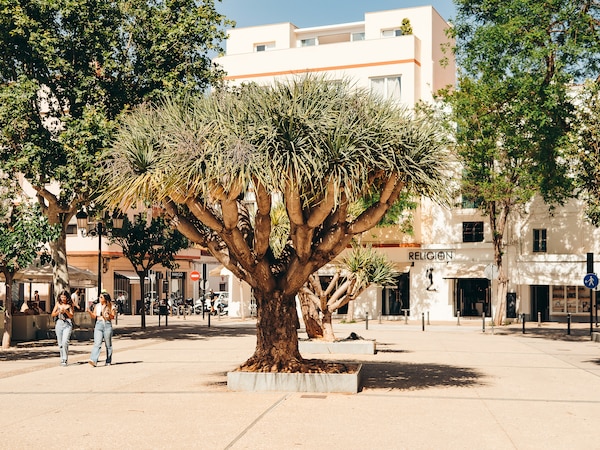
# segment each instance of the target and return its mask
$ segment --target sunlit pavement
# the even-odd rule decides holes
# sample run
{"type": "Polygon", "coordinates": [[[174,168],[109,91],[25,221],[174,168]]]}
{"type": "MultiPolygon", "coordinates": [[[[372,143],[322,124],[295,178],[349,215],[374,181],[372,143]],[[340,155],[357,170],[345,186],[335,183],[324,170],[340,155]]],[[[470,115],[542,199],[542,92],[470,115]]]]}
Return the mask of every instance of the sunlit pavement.
{"type": "Polygon", "coordinates": [[[272,393],[230,392],[226,385],[226,372],[234,369],[252,354],[255,344],[255,319],[211,318],[211,327],[202,315],[183,318],[169,317],[167,326],[155,316],[147,316],[147,330],[140,330],[140,317],[121,316],[115,328],[113,366],[104,367],[104,348],[97,368],[88,364],[92,341],[72,342],[68,367],[60,367],[57,345],[50,341],[25,343],[0,353],[0,406],[3,419],[1,449],[68,448],[103,449],[107,448],[306,449],[340,448],[349,449],[561,449],[597,448],[600,411],[600,344],[590,340],[588,324],[574,324],[568,336],[565,324],[527,324],[524,335],[520,324],[483,330],[481,320],[462,320],[460,326],[455,323],[427,323],[418,319],[393,321],[363,320],[350,324],[335,323],[334,329],[338,338],[346,338],[352,331],[365,339],[376,339],[378,351],[375,355],[303,355],[309,357],[345,361],[360,361],[363,365],[363,389],[357,394],[272,393]]]}

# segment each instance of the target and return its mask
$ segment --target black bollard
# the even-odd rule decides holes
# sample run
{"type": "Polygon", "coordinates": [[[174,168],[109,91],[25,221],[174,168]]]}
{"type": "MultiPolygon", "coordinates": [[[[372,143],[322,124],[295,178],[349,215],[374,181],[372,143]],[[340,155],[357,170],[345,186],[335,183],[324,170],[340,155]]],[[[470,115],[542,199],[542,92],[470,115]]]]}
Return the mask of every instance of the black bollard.
{"type": "Polygon", "coordinates": [[[366,328],[364,329],[368,330],[368,312],[366,312],[365,315],[365,324],[366,328]]]}
{"type": "Polygon", "coordinates": [[[485,334],[485,313],[486,312],[482,313],[482,330],[485,334]]]}
{"type": "Polygon", "coordinates": [[[571,333],[571,313],[568,313],[567,316],[567,335],[570,335],[571,333]]]}
{"type": "Polygon", "coordinates": [[[208,315],[208,327],[210,327],[211,318],[211,314],[209,310],[208,315]]]}
{"type": "Polygon", "coordinates": [[[425,313],[422,313],[422,331],[425,331],[425,313]]]}
{"type": "Polygon", "coordinates": [[[525,320],[525,315],[523,312],[522,317],[522,333],[525,334],[525,325],[526,319],[525,320]]]}

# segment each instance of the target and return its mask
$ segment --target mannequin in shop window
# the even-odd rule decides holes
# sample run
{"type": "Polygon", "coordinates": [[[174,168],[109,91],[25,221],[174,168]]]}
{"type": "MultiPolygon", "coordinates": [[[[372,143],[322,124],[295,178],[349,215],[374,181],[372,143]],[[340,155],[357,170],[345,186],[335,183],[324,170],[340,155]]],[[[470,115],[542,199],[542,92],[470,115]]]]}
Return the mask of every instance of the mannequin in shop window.
{"type": "Polygon", "coordinates": [[[428,291],[437,291],[437,289],[432,285],[434,285],[433,278],[433,268],[429,268],[426,272],[426,277],[428,281],[428,285],[426,289],[428,291]]]}

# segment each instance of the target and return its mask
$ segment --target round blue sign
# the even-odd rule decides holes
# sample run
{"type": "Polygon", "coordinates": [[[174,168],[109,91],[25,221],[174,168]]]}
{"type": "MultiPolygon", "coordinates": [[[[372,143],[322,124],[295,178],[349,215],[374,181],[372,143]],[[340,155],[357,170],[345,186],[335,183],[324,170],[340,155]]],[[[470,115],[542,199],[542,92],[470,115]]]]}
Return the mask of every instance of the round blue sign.
{"type": "Polygon", "coordinates": [[[594,289],[598,286],[599,280],[597,275],[593,273],[589,273],[585,275],[584,280],[584,284],[587,288],[591,289],[594,289]]]}

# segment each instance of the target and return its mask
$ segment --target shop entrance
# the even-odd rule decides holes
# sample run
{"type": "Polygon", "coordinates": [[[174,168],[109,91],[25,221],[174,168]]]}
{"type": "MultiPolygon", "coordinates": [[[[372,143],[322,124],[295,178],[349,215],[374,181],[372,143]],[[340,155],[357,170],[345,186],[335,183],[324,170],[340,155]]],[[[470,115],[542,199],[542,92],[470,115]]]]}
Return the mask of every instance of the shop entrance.
{"type": "Polygon", "coordinates": [[[549,285],[532,285],[530,293],[531,295],[531,315],[530,320],[534,321],[538,321],[538,313],[540,313],[541,322],[542,320],[544,322],[549,320],[549,285]]]}
{"type": "Polygon", "coordinates": [[[410,316],[410,298],[409,285],[410,287],[409,273],[402,273],[398,278],[397,286],[383,288],[382,295],[382,310],[381,312],[383,316],[395,316],[400,315],[404,316],[406,311],[406,315],[410,316]]]}
{"type": "Polygon", "coordinates": [[[489,298],[490,284],[488,279],[457,279],[455,296],[456,300],[456,309],[462,317],[472,317],[476,316],[481,317],[484,312],[486,317],[491,317],[491,311],[489,298]]]}

